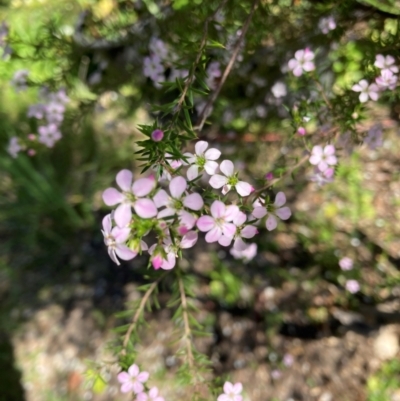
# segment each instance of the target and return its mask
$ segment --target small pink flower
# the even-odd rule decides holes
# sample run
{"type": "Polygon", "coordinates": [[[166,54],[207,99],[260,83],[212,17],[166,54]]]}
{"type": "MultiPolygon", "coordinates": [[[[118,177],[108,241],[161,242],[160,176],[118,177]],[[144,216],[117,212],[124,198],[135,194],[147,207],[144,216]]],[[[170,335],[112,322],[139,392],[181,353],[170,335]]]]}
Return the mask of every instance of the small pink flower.
{"type": "Polygon", "coordinates": [[[395,76],[392,71],[388,69],[385,69],[381,71],[381,75],[376,78],[376,82],[379,88],[382,90],[388,89],[393,90],[396,88],[398,78],[396,74],[395,76]]]}
{"type": "Polygon", "coordinates": [[[339,260],[339,264],[340,268],[344,271],[347,271],[352,270],[353,266],[353,262],[351,258],[347,257],[343,257],[343,258],[339,260]]]}
{"type": "Polygon", "coordinates": [[[216,174],[211,177],[209,182],[212,187],[217,189],[222,187],[222,194],[224,195],[229,192],[232,187],[236,187],[235,188],[239,195],[244,197],[250,195],[250,193],[254,191],[254,188],[249,184],[243,181],[239,181],[237,177],[237,173],[235,173],[234,168],[233,162],[229,160],[225,160],[220,164],[220,169],[224,176],[222,175],[216,174]]]}
{"type": "Polygon", "coordinates": [[[399,70],[397,66],[394,65],[395,61],[394,57],[390,56],[392,55],[387,55],[386,57],[380,54],[378,54],[377,56],[376,54],[376,59],[374,64],[377,68],[382,69],[382,70],[387,69],[394,73],[398,73],[399,70]]]}
{"type": "Polygon", "coordinates": [[[379,94],[379,86],[373,83],[369,85],[367,80],[363,79],[357,84],[353,85],[352,90],[356,92],[360,92],[359,99],[361,103],[367,102],[369,98],[370,99],[374,101],[378,100],[379,94]]]}
{"type": "Polygon", "coordinates": [[[103,228],[102,232],[104,237],[104,241],[108,249],[108,253],[111,259],[118,265],[120,265],[120,263],[116,256],[123,260],[130,260],[136,257],[137,253],[129,248],[124,244],[129,237],[130,233],[130,228],[122,228],[116,227],[112,228],[111,214],[107,214],[103,219],[102,224],[103,228]]]}
{"type": "Polygon", "coordinates": [[[194,193],[184,196],[187,186],[186,180],[182,176],[177,176],[170,181],[169,188],[171,196],[168,195],[166,191],[162,190],[158,191],[154,198],[155,205],[159,208],[166,207],[158,213],[158,218],[163,218],[177,214],[185,208],[196,211],[201,210],[204,204],[202,197],[198,193],[194,193]]]}
{"type": "Polygon", "coordinates": [[[244,263],[248,263],[250,261],[256,256],[257,252],[257,245],[256,243],[252,243],[248,245],[246,249],[242,250],[235,249],[233,246],[230,251],[230,252],[232,256],[236,259],[242,259],[244,263]]]}
{"type": "Polygon", "coordinates": [[[294,362],[294,358],[291,354],[287,353],[286,353],[283,358],[283,364],[287,367],[288,367],[292,366],[294,362]]]}
{"type": "Polygon", "coordinates": [[[313,147],[311,155],[309,160],[312,165],[316,165],[321,172],[323,172],[329,168],[329,166],[336,165],[337,163],[337,159],[335,155],[335,147],[332,145],[326,145],[323,149],[319,144],[313,147]]]}
{"type": "MultiPolygon", "coordinates": [[[[236,216],[233,220],[233,223],[236,227],[236,232],[234,236],[235,239],[233,247],[239,251],[243,251],[247,249],[248,244],[243,241],[243,239],[249,239],[254,237],[258,232],[257,228],[252,225],[245,225],[246,220],[247,218],[245,213],[239,211],[236,216]]],[[[232,241],[232,237],[226,237],[224,234],[219,240],[220,245],[226,246],[230,245],[232,241]]]]}
{"type": "Polygon", "coordinates": [[[266,221],[266,227],[268,231],[273,231],[277,226],[278,222],[277,217],[282,220],[286,220],[290,218],[291,214],[291,210],[287,207],[282,207],[286,202],[286,195],[282,192],[278,192],[276,196],[275,201],[273,205],[268,205],[267,208],[263,206],[256,206],[253,211],[252,214],[255,218],[260,219],[268,214],[268,217],[266,221]]]}
{"type": "Polygon", "coordinates": [[[21,144],[20,146],[18,137],[14,136],[12,137],[11,137],[7,148],[7,152],[14,158],[16,158],[18,154],[22,149],[21,144]]]}
{"type": "Polygon", "coordinates": [[[274,178],[274,176],[272,172],[269,172],[265,175],[265,179],[269,181],[273,180],[274,178]]]}
{"type": "Polygon", "coordinates": [[[321,18],[318,24],[319,29],[323,32],[322,33],[326,34],[330,31],[335,29],[336,28],[336,24],[335,20],[332,16],[328,16],[330,17],[321,18]]]}
{"type": "Polygon", "coordinates": [[[241,394],[243,387],[241,383],[237,383],[233,384],[229,382],[225,382],[224,386],[223,387],[224,393],[218,396],[217,401],[240,401],[244,400],[241,394]]]}
{"type": "Polygon", "coordinates": [[[131,206],[133,207],[138,216],[142,218],[154,218],[157,214],[157,208],[153,201],[144,197],[150,194],[150,192],[154,189],[155,181],[150,178],[143,178],[139,179],[132,184],[133,174],[128,170],[124,169],[119,172],[116,177],[117,184],[121,188],[122,192],[121,192],[114,188],[108,188],[103,193],[103,201],[109,206],[119,205],[115,211],[114,218],[119,227],[124,227],[130,223],[132,216],[131,206]]]}
{"type": "Polygon", "coordinates": [[[148,77],[155,82],[158,82],[163,80],[164,67],[161,63],[161,60],[159,56],[154,54],[153,56],[147,57],[144,58],[144,65],[143,72],[146,77],[148,77]]]}
{"type": "Polygon", "coordinates": [[[120,372],[117,377],[118,381],[122,384],[121,387],[121,393],[127,393],[132,391],[136,394],[139,394],[143,392],[144,388],[143,384],[147,381],[149,377],[149,373],[144,371],[140,372],[139,368],[135,363],[129,367],[128,372],[120,372]]]}
{"type": "Polygon", "coordinates": [[[357,293],[360,289],[360,285],[359,285],[358,281],[354,280],[347,280],[345,284],[346,290],[353,294],[357,293]]]}
{"type": "Polygon", "coordinates": [[[32,156],[36,155],[36,151],[33,149],[28,149],[27,153],[30,157],[34,157],[32,156]]]}
{"type": "Polygon", "coordinates": [[[315,70],[315,66],[313,61],[315,56],[313,52],[308,48],[303,50],[299,50],[295,52],[295,56],[293,59],[289,60],[288,67],[292,71],[294,75],[298,77],[302,75],[304,71],[309,72],[315,70]]]}
{"type": "Polygon", "coordinates": [[[187,164],[190,166],[187,172],[187,177],[190,181],[198,177],[200,171],[205,170],[207,174],[212,175],[214,174],[218,167],[218,163],[215,161],[220,157],[221,153],[218,149],[212,148],[207,150],[208,146],[208,142],[204,141],[198,141],[195,146],[195,154],[185,153],[184,155],[187,159],[187,164]]]}
{"type": "Polygon", "coordinates": [[[304,127],[299,127],[297,130],[297,134],[301,136],[304,136],[306,133],[306,131],[304,127]]]}
{"type": "Polygon", "coordinates": [[[162,130],[158,129],[157,129],[152,132],[151,137],[154,142],[159,142],[163,139],[164,135],[164,132],[162,130]]]}
{"type": "Polygon", "coordinates": [[[226,206],[223,202],[217,200],[212,203],[210,210],[212,216],[205,215],[200,217],[197,221],[197,226],[201,232],[207,232],[205,238],[206,242],[210,243],[219,241],[223,235],[224,236],[232,239],[236,231],[236,227],[231,221],[236,217],[239,212],[239,208],[235,205],[226,206]]]}
{"type": "Polygon", "coordinates": [[[310,176],[310,180],[317,183],[319,186],[323,186],[325,184],[333,182],[334,176],[334,169],[332,168],[327,168],[324,172],[320,171],[317,167],[314,170],[314,174],[310,176]]]}

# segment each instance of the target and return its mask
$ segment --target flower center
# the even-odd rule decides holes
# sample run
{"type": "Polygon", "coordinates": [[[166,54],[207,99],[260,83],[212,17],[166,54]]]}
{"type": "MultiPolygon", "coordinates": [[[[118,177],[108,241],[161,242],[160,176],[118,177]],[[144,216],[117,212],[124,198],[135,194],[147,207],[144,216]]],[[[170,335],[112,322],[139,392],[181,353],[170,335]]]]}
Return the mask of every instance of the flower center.
{"type": "Polygon", "coordinates": [[[106,236],[104,239],[104,241],[107,247],[109,247],[114,248],[116,244],[114,237],[110,236],[106,236]]]}
{"type": "Polygon", "coordinates": [[[176,210],[181,210],[183,208],[183,204],[181,200],[177,199],[173,199],[172,202],[173,208],[176,210]]]}
{"type": "Polygon", "coordinates": [[[229,177],[227,181],[227,185],[234,186],[238,183],[239,180],[238,179],[236,176],[232,176],[230,177],[229,177]]]}
{"type": "Polygon", "coordinates": [[[202,156],[197,156],[196,163],[199,167],[203,168],[205,166],[206,162],[206,157],[205,159],[204,155],[200,155],[202,156]]]}

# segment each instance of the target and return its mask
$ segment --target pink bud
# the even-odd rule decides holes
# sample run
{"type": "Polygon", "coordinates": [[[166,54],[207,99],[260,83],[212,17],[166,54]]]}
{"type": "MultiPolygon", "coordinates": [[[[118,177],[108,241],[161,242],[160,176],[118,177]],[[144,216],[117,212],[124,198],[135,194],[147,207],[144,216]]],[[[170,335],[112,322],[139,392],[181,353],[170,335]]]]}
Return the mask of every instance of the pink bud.
{"type": "Polygon", "coordinates": [[[29,149],[27,152],[28,155],[32,157],[33,156],[37,153],[36,152],[34,149],[29,149]]]}
{"type": "Polygon", "coordinates": [[[297,131],[297,132],[300,136],[304,136],[306,133],[306,131],[304,127],[299,127],[297,131]]]}
{"type": "Polygon", "coordinates": [[[268,180],[272,180],[274,177],[272,172],[268,172],[265,176],[265,179],[268,180]]]}
{"type": "Polygon", "coordinates": [[[157,129],[153,131],[151,135],[152,140],[156,142],[160,142],[163,138],[164,136],[164,132],[162,131],[163,130],[157,129]]]}
{"type": "Polygon", "coordinates": [[[36,140],[36,135],[34,134],[29,134],[28,137],[28,139],[32,141],[36,140]]]}
{"type": "Polygon", "coordinates": [[[152,264],[155,270],[158,270],[161,266],[163,262],[163,257],[162,259],[161,255],[158,254],[152,258],[152,264]]]}

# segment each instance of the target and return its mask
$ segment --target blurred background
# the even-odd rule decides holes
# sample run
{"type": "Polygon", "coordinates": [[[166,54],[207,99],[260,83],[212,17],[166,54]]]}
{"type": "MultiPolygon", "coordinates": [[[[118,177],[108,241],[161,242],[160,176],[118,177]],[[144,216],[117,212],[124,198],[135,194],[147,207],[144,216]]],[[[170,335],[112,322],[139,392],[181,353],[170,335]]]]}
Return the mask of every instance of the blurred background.
{"type": "MultiPolygon", "coordinates": [[[[204,19],[219,2],[176,0],[4,0],[0,2],[0,44],[3,53],[0,62],[0,401],[125,400],[115,379],[118,370],[108,345],[116,336],[112,329],[127,321],[114,314],[142,295],[137,288],[145,282],[146,256],[117,266],[109,259],[100,230],[102,217],[108,212],[101,199],[102,190],[114,184],[115,174],[124,167],[140,174],[140,162],[135,160],[136,142],[142,138],[137,124],[152,123],[158,115],[149,106],[173,101],[177,93],[165,93],[152,77],[146,59],[158,54],[158,80],[171,81],[195,59],[194,45],[201,39],[204,19]],[[44,126],[62,136],[49,146],[39,141],[44,126]],[[44,125],[40,110],[46,101],[57,121],[44,125]],[[17,137],[18,147],[9,147],[17,137]]],[[[353,109],[342,114],[357,112],[359,137],[337,147],[340,160],[333,182],[321,187],[309,180],[309,166],[303,166],[269,192],[285,191],[293,217],[270,233],[264,227],[256,240],[258,252],[247,259],[236,259],[225,248],[200,242],[186,257],[189,275],[193,279],[199,318],[211,336],[196,340],[196,348],[210,356],[216,378],[226,375],[244,384],[246,400],[259,401],[320,400],[366,400],[371,401],[400,400],[399,336],[400,332],[400,188],[399,93],[396,88],[379,102],[359,109],[356,94],[353,109]],[[362,139],[376,123],[384,133],[382,142],[373,146],[362,139]]],[[[318,113],[317,96],[307,81],[287,75],[285,67],[295,51],[310,46],[316,53],[316,63],[321,82],[335,95],[342,94],[366,75],[377,54],[400,54],[399,7],[395,0],[342,2],[301,0],[265,0],[254,17],[238,61],[222,91],[202,136],[235,162],[243,177],[260,185],[268,181],[267,172],[278,178],[285,167],[304,154],[304,142],[295,135],[294,116],[306,125],[307,134],[321,141],[327,129],[318,113]],[[336,27],[324,32],[320,20],[333,16],[336,27]]],[[[187,400],[186,390],[173,380],[180,361],[174,356],[172,312],[164,308],[147,315],[149,327],[143,330],[143,341],[138,350],[138,362],[151,373],[166,399],[187,400]]],[[[231,0],[210,27],[210,38],[225,46],[210,46],[207,63],[208,86],[215,89],[251,2],[231,0]]],[[[206,97],[199,94],[192,117],[195,122],[206,97]]],[[[168,301],[168,284],[160,295],[162,306],[168,301]]],[[[344,142],[347,132],[344,127],[341,133],[344,142]]]]}

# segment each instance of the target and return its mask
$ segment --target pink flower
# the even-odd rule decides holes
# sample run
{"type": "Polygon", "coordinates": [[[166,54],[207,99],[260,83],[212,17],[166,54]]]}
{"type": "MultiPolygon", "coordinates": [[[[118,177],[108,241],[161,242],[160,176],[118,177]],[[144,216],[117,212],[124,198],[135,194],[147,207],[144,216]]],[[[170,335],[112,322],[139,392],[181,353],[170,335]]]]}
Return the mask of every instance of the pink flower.
{"type": "Polygon", "coordinates": [[[229,382],[225,382],[224,386],[223,387],[224,393],[218,396],[217,401],[242,401],[243,397],[240,395],[243,389],[243,387],[241,383],[237,383],[233,384],[229,382]]]}
{"type": "Polygon", "coordinates": [[[164,206],[167,207],[158,213],[158,218],[162,218],[178,214],[185,208],[196,211],[199,211],[203,207],[204,203],[202,197],[198,193],[194,193],[184,196],[183,196],[187,186],[186,180],[182,176],[177,176],[170,181],[169,188],[171,195],[170,197],[165,190],[158,191],[154,198],[155,205],[159,208],[164,206]]]}
{"type": "Polygon", "coordinates": [[[118,381],[122,384],[121,387],[121,393],[127,393],[132,391],[136,394],[142,393],[144,389],[143,383],[147,382],[150,373],[144,371],[140,372],[139,368],[135,363],[129,367],[128,372],[120,372],[117,377],[118,381]]]}
{"type": "Polygon", "coordinates": [[[103,218],[102,224],[103,228],[102,232],[104,237],[104,241],[108,249],[108,253],[111,259],[118,265],[120,265],[119,261],[116,256],[123,260],[130,260],[137,256],[137,253],[126,246],[125,243],[128,238],[130,234],[130,229],[126,228],[112,227],[111,215],[109,214],[103,218]]]}
{"type": "Polygon", "coordinates": [[[333,182],[334,174],[334,169],[332,168],[328,168],[324,171],[323,172],[321,171],[316,167],[314,171],[314,173],[310,178],[311,181],[316,182],[319,186],[323,186],[325,184],[333,182]]]}
{"type": "Polygon", "coordinates": [[[273,205],[268,205],[267,208],[263,206],[256,206],[253,211],[252,214],[255,218],[260,219],[268,214],[268,217],[266,221],[266,227],[268,231],[274,230],[277,226],[278,222],[277,217],[282,220],[286,220],[290,218],[291,214],[289,207],[282,207],[286,202],[286,198],[284,192],[278,192],[276,196],[275,201],[273,205]]]}
{"type": "Polygon", "coordinates": [[[155,180],[148,178],[143,178],[139,179],[132,184],[133,176],[129,170],[124,169],[119,172],[116,177],[117,184],[121,188],[122,192],[121,192],[114,188],[108,188],[103,193],[103,201],[109,206],[119,205],[115,211],[114,218],[119,227],[124,227],[130,223],[132,216],[131,206],[133,207],[138,216],[142,218],[154,218],[157,214],[157,208],[152,200],[142,197],[149,195],[154,188],[155,184],[155,180]]]}
{"type": "Polygon", "coordinates": [[[287,353],[284,356],[283,360],[283,364],[287,367],[288,367],[292,366],[294,362],[294,358],[291,354],[287,353]]]}
{"type": "Polygon", "coordinates": [[[148,77],[155,82],[163,81],[162,76],[164,72],[164,67],[161,63],[161,58],[157,55],[152,55],[152,56],[144,58],[144,67],[143,72],[146,77],[148,77]]]}
{"type": "Polygon", "coordinates": [[[168,49],[166,45],[162,40],[158,38],[152,37],[149,44],[149,48],[151,52],[162,60],[164,60],[168,58],[168,49]]]}
{"type": "Polygon", "coordinates": [[[326,34],[330,31],[335,29],[336,27],[336,23],[333,17],[332,16],[328,16],[330,17],[321,18],[318,24],[319,29],[323,32],[322,33],[326,34]]]}
{"type": "MultiPolygon", "coordinates": [[[[239,211],[236,216],[233,220],[233,224],[237,227],[236,232],[234,236],[235,239],[234,244],[234,248],[240,251],[244,251],[249,245],[243,241],[243,238],[248,239],[253,238],[258,232],[257,227],[250,225],[245,225],[246,220],[247,218],[245,213],[239,211]]],[[[229,246],[232,241],[232,237],[227,237],[224,235],[219,239],[219,243],[224,246],[229,246]]]]}
{"type": "Polygon", "coordinates": [[[162,130],[158,129],[157,129],[152,132],[151,137],[154,142],[159,142],[163,139],[164,135],[164,132],[162,130]]]}
{"type": "Polygon", "coordinates": [[[363,79],[357,84],[353,85],[352,90],[356,92],[360,92],[359,99],[361,103],[367,102],[369,98],[374,101],[378,100],[379,94],[378,96],[379,89],[378,85],[377,85],[373,83],[369,85],[367,81],[363,79]]]}
{"type": "Polygon", "coordinates": [[[398,78],[396,74],[395,76],[392,71],[388,69],[385,69],[381,71],[381,75],[376,78],[376,82],[379,88],[382,90],[388,89],[393,90],[396,88],[398,78]]]}
{"type": "Polygon", "coordinates": [[[232,239],[236,231],[236,226],[232,223],[230,223],[237,215],[240,209],[235,205],[226,206],[223,202],[217,200],[212,203],[210,210],[212,216],[205,215],[200,217],[197,221],[197,226],[201,232],[207,232],[205,239],[209,243],[219,241],[222,236],[224,236],[232,239]]]}
{"type": "Polygon", "coordinates": [[[382,70],[387,69],[394,73],[396,73],[399,71],[397,66],[394,65],[395,61],[394,57],[390,56],[392,55],[387,55],[386,57],[380,54],[378,54],[377,56],[376,54],[376,59],[374,64],[377,68],[382,69],[382,70]]]}
{"type": "Polygon", "coordinates": [[[18,154],[22,149],[22,147],[20,146],[18,137],[14,136],[12,137],[11,137],[7,148],[7,152],[14,158],[16,158],[18,154]]]}
{"type": "Polygon", "coordinates": [[[239,181],[237,175],[234,171],[234,166],[231,160],[225,160],[220,164],[220,169],[224,176],[216,174],[211,177],[209,182],[212,187],[217,189],[222,187],[222,194],[224,195],[229,192],[233,185],[240,196],[248,196],[254,189],[251,185],[243,181],[239,181]]]}
{"type": "Polygon", "coordinates": [[[164,398],[160,396],[159,396],[157,387],[152,387],[149,391],[148,395],[144,392],[141,393],[136,395],[136,401],[164,401],[164,398]]]}
{"type": "Polygon", "coordinates": [[[297,130],[297,134],[301,136],[304,136],[306,133],[306,131],[304,127],[299,127],[297,130]]]}
{"type": "Polygon", "coordinates": [[[360,285],[359,285],[358,281],[354,280],[347,280],[345,284],[346,290],[353,294],[357,293],[360,289],[360,285]]]}
{"type": "Polygon", "coordinates": [[[340,268],[344,271],[347,271],[352,270],[353,266],[353,262],[351,258],[347,257],[343,257],[343,258],[339,260],[339,264],[340,268]]]}
{"type": "Polygon", "coordinates": [[[298,77],[302,75],[304,71],[309,72],[315,70],[315,66],[313,61],[315,56],[313,52],[308,48],[303,50],[299,50],[295,52],[295,56],[293,59],[289,60],[288,67],[292,71],[294,75],[298,77]]]}
{"type": "Polygon", "coordinates": [[[332,145],[327,145],[323,148],[317,145],[313,147],[311,155],[309,160],[312,165],[316,165],[321,172],[323,172],[328,169],[329,166],[337,164],[337,159],[335,155],[335,147],[332,145]]]}
{"type": "Polygon", "coordinates": [[[210,175],[214,175],[218,167],[218,163],[214,161],[220,157],[221,153],[218,149],[212,148],[206,150],[208,147],[208,142],[204,141],[198,141],[195,146],[195,155],[189,153],[185,153],[184,156],[186,156],[188,165],[190,166],[187,172],[187,177],[190,181],[198,177],[200,171],[204,170],[210,175]]]}
{"type": "Polygon", "coordinates": [[[269,181],[273,180],[274,178],[274,176],[272,172],[269,172],[265,175],[265,179],[269,181]]]}
{"type": "Polygon", "coordinates": [[[243,263],[247,263],[250,261],[256,256],[257,252],[257,245],[256,243],[252,243],[247,246],[247,248],[241,251],[232,247],[230,251],[231,255],[236,259],[243,259],[243,263]]]}

